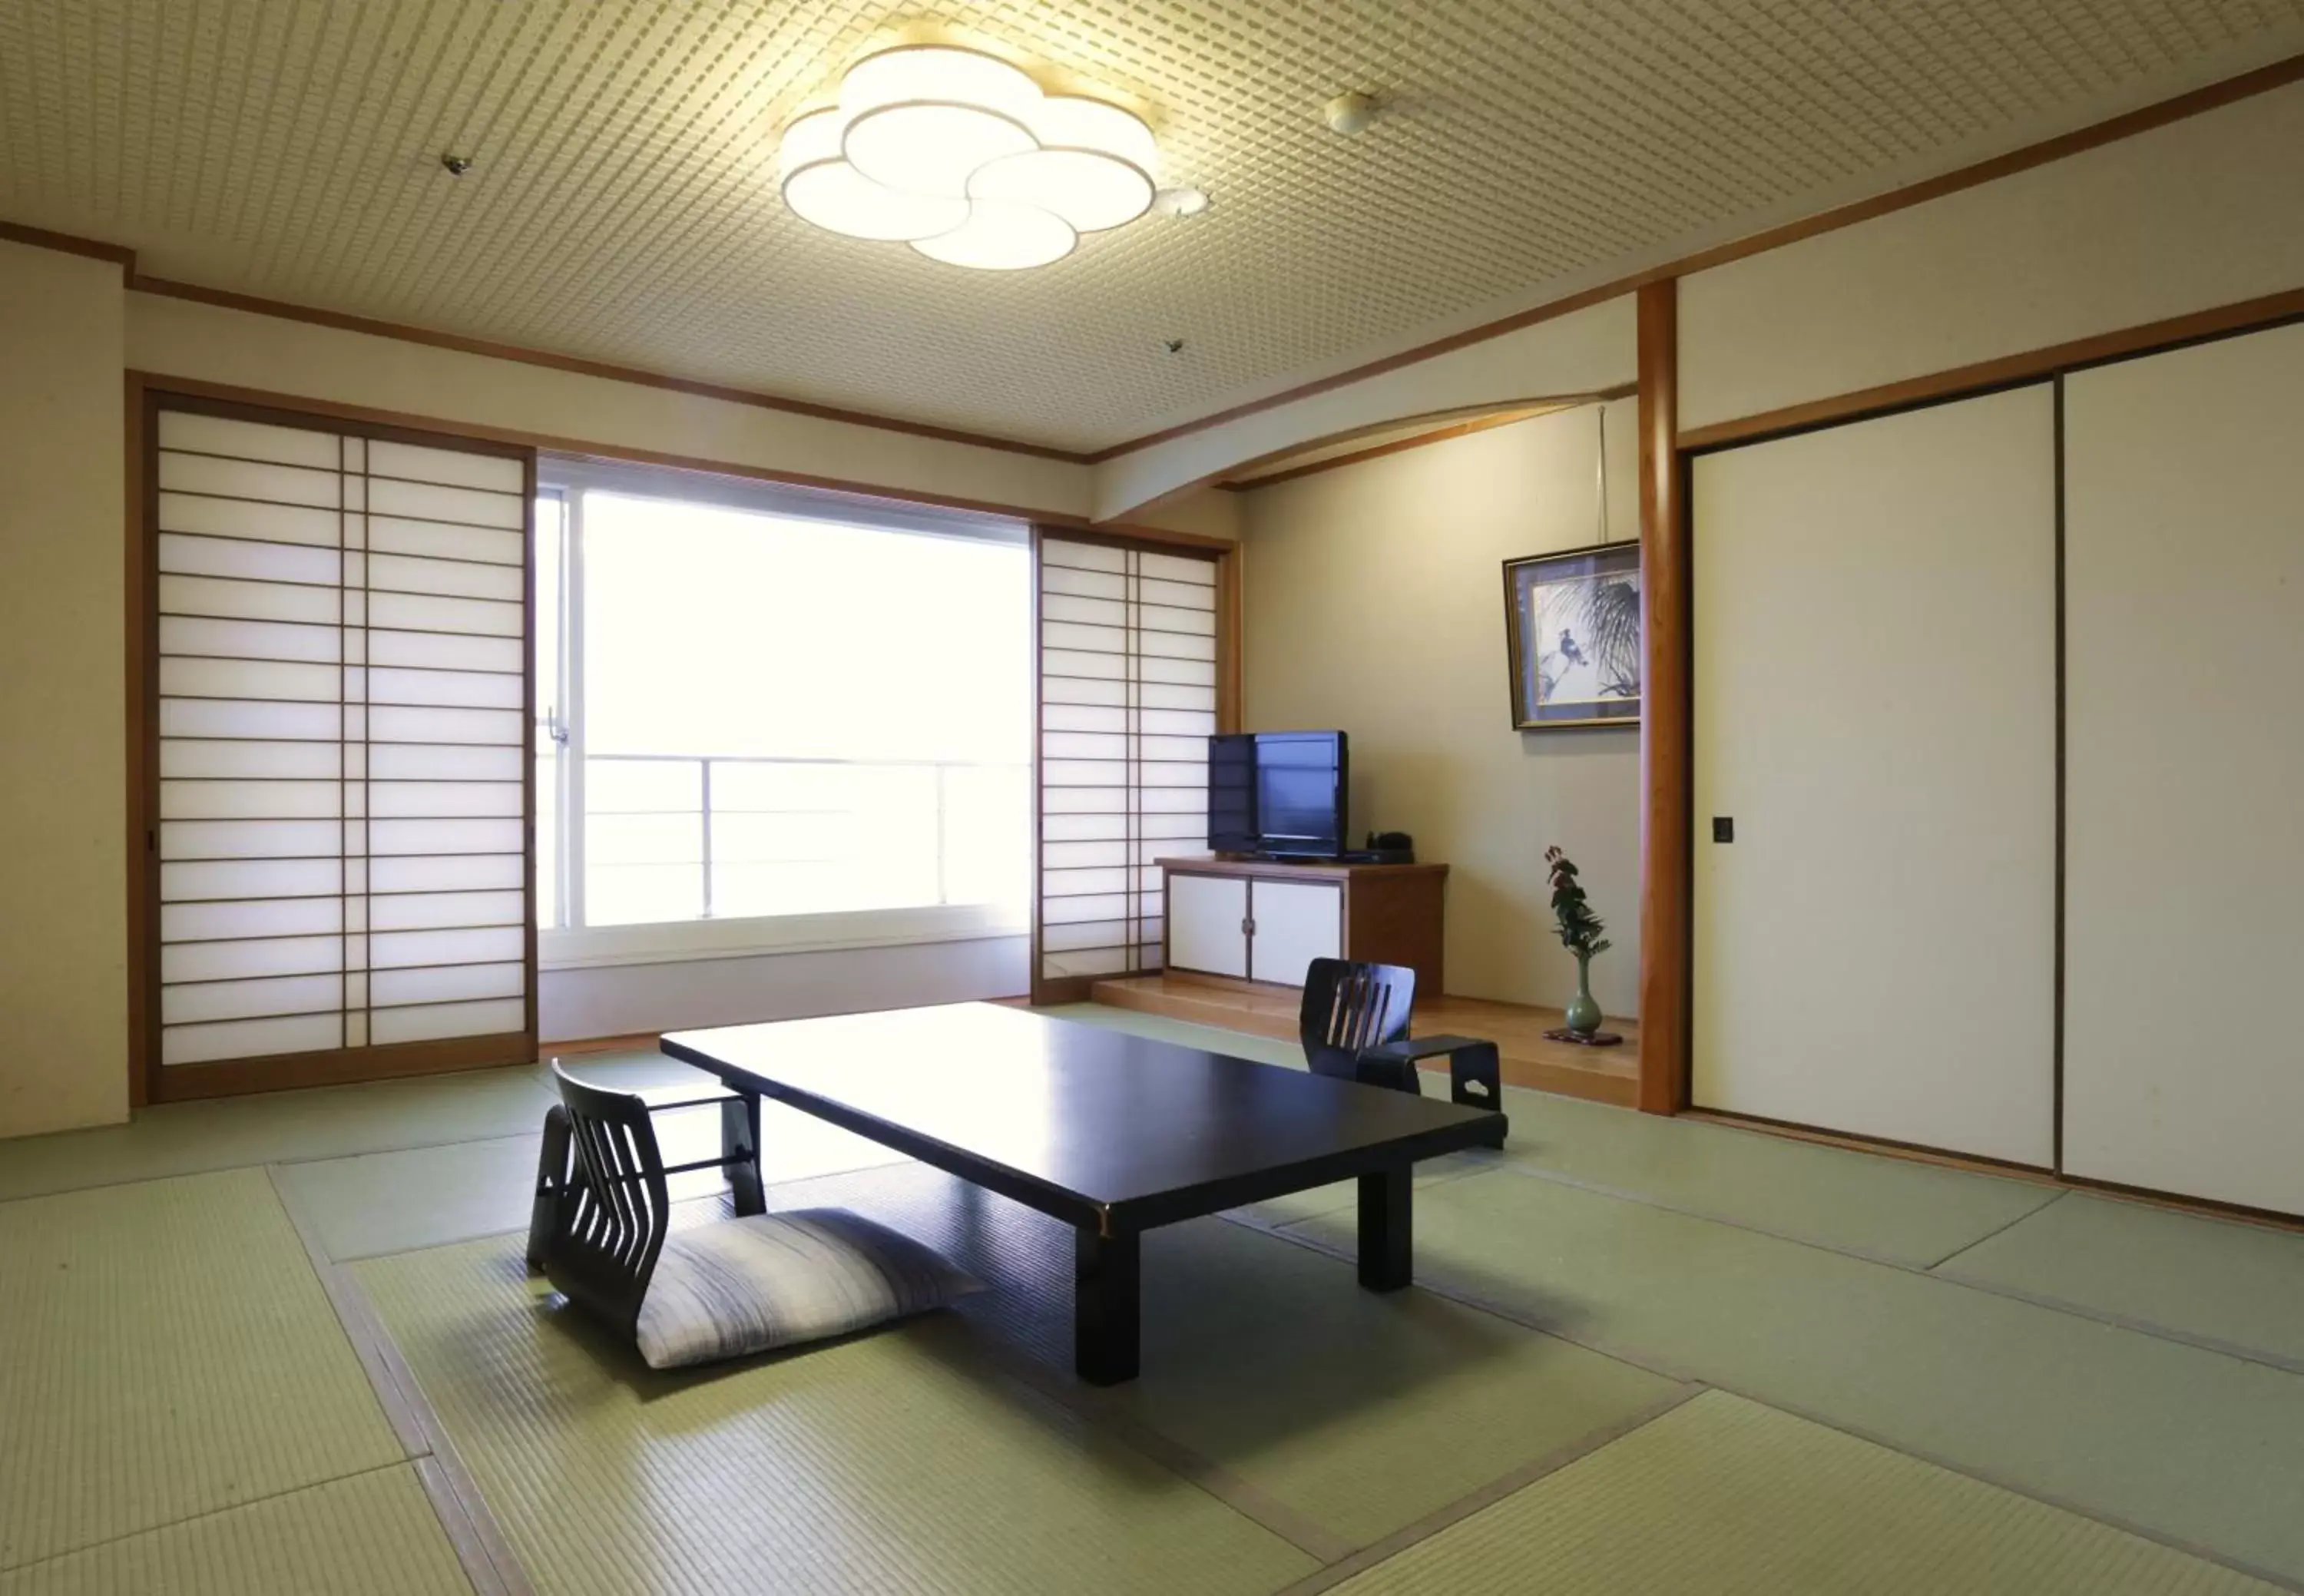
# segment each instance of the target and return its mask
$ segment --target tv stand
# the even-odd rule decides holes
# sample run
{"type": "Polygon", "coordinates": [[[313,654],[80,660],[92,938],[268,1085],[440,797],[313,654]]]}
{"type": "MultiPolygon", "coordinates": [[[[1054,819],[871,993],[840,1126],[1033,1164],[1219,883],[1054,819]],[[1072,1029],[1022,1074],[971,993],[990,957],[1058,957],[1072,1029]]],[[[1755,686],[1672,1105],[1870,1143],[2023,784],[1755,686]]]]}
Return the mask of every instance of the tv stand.
{"type": "Polygon", "coordinates": [[[1324,956],[1405,965],[1416,972],[1419,994],[1435,998],[1445,992],[1443,929],[1446,864],[1356,864],[1334,862],[1233,857],[1158,859],[1165,890],[1165,963],[1170,970],[1292,988],[1302,986],[1309,959],[1324,956]]]}

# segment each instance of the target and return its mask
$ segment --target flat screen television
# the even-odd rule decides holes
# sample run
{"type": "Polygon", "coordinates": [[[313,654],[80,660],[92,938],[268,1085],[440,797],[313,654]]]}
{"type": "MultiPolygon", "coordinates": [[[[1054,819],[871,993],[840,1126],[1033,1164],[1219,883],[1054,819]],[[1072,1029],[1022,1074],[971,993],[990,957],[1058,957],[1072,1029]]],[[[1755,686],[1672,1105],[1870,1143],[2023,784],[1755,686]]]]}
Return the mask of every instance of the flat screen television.
{"type": "Polygon", "coordinates": [[[1346,847],[1347,738],[1341,730],[1224,735],[1211,739],[1209,775],[1209,845],[1216,851],[1259,853],[1270,856],[1330,859],[1339,856],[1346,847]]]}

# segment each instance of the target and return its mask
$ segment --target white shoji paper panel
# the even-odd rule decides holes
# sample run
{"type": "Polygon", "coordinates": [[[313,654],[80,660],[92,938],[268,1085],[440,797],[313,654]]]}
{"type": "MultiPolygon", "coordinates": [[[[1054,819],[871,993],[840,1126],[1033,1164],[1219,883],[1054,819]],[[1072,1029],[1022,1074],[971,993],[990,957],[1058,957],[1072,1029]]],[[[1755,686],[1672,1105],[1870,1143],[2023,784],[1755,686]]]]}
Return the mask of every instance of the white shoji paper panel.
{"type": "Polygon", "coordinates": [[[515,459],[164,409],[157,437],[161,1060],[174,1065],[516,1031],[527,1027],[525,465],[515,459]]]}
{"type": "Polygon", "coordinates": [[[1156,970],[1161,964],[1165,904],[1154,857],[1206,852],[1207,738],[1216,731],[1217,567],[1215,560],[1047,538],[1039,546],[1040,738],[1039,972],[1043,980],[1156,970]]]}

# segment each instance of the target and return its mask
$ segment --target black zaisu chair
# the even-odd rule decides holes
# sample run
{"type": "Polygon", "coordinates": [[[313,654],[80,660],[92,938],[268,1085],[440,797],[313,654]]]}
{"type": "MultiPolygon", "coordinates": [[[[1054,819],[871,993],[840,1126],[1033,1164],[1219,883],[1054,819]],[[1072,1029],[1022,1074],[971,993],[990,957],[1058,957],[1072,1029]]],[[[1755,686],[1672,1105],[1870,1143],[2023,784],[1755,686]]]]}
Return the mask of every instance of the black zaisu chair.
{"type": "Polygon", "coordinates": [[[1452,1101],[1466,1106],[1494,1110],[1502,1108],[1499,1053],[1493,1041],[1452,1035],[1410,1039],[1415,972],[1404,967],[1322,958],[1310,962],[1303,989],[1299,1030],[1309,1065],[1315,1074],[1420,1094],[1418,1060],[1445,1057],[1450,1072],[1452,1101]]]}

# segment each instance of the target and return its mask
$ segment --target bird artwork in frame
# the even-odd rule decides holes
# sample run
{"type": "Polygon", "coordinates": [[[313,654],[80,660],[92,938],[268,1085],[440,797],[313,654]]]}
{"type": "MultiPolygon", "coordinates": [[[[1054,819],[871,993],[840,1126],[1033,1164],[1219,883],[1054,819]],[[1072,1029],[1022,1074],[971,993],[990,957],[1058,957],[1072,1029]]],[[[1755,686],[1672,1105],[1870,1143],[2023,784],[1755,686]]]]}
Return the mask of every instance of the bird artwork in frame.
{"type": "Polygon", "coordinates": [[[1508,561],[1504,565],[1513,723],[1518,730],[1638,725],[1640,717],[1642,652],[1639,547],[1637,542],[1619,542],[1508,561]]]}

